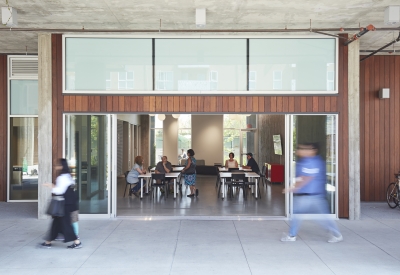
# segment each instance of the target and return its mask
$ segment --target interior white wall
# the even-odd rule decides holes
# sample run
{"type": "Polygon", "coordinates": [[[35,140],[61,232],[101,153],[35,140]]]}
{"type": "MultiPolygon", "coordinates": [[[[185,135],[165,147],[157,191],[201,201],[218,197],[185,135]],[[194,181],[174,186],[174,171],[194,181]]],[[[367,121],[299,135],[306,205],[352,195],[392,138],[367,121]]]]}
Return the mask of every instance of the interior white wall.
{"type": "Polygon", "coordinates": [[[192,115],[192,148],[195,152],[195,158],[205,160],[205,165],[212,165],[215,163],[222,163],[223,157],[223,115],[192,115]]]}
{"type": "Polygon", "coordinates": [[[166,155],[171,163],[171,164],[176,165],[178,164],[178,119],[173,118],[172,115],[166,115],[166,117],[164,121],[163,122],[163,155],[166,155]]]}
{"type": "Polygon", "coordinates": [[[138,125],[140,125],[140,115],[136,114],[118,114],[117,117],[117,119],[128,122],[131,124],[138,125]]]}

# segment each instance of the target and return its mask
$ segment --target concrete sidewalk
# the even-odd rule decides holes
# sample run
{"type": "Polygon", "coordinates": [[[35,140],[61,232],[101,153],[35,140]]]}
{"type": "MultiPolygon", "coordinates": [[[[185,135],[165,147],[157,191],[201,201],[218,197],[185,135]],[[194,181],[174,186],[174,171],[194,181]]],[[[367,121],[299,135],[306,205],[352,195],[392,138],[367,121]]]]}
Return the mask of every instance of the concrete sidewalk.
{"type": "Polygon", "coordinates": [[[101,220],[80,220],[80,236],[84,247],[79,250],[67,250],[65,243],[55,242],[52,249],[44,249],[38,247],[51,221],[38,220],[25,214],[21,219],[4,212],[5,204],[0,204],[0,274],[186,274],[340,274],[399,274],[400,266],[399,238],[400,228],[400,209],[389,209],[385,203],[362,203],[362,219],[358,221],[339,220],[338,223],[344,237],[344,242],[332,244],[327,243],[328,235],[315,224],[311,222],[304,222],[297,241],[292,243],[280,243],[281,234],[289,229],[286,221],[208,221],[186,220],[140,221],[125,219],[101,220]]]}

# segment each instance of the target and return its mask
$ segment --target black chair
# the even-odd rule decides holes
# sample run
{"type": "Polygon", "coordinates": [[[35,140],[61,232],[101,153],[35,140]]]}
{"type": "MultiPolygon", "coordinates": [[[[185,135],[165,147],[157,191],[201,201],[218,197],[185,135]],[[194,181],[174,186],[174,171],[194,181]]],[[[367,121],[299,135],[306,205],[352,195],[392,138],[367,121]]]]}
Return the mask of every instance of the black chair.
{"type": "Polygon", "coordinates": [[[215,166],[215,168],[217,175],[216,184],[216,188],[218,188],[219,183],[220,185],[221,180],[219,172],[218,166],[215,166]]]}
{"type": "Polygon", "coordinates": [[[124,198],[126,194],[126,189],[129,184],[129,190],[131,190],[131,186],[132,184],[127,181],[127,177],[130,171],[127,171],[124,173],[125,177],[125,181],[126,185],[124,193],[124,198]]]}
{"type": "MultiPolygon", "coordinates": [[[[231,169],[235,169],[231,171],[230,171],[232,175],[235,174],[243,174],[244,176],[244,172],[243,171],[239,171],[239,168],[228,168],[231,169]]],[[[218,198],[219,198],[221,190],[222,184],[222,180],[219,175],[218,173],[219,182],[218,180],[217,183],[218,185],[219,183],[218,192],[218,198]]],[[[225,184],[227,184],[232,181],[230,180],[233,178],[225,178],[224,181],[225,179],[225,184]]]]}
{"type": "Polygon", "coordinates": [[[179,174],[176,180],[178,190],[179,190],[181,197],[182,199],[182,181],[181,183],[182,179],[182,175],[184,174],[180,173],[179,174]]]}
{"type": "Polygon", "coordinates": [[[233,187],[240,188],[243,190],[243,196],[245,200],[246,198],[246,188],[247,180],[244,173],[232,173],[232,176],[230,181],[226,182],[226,183],[228,187],[228,191],[230,195],[231,198],[233,198],[233,187]]]}
{"type": "Polygon", "coordinates": [[[262,168],[262,170],[260,176],[260,184],[262,179],[263,182],[265,187],[266,185],[266,168],[265,164],[262,168]]]}
{"type": "Polygon", "coordinates": [[[165,174],[163,173],[153,173],[151,179],[151,186],[153,194],[156,194],[155,190],[156,191],[158,187],[159,189],[163,187],[167,198],[168,196],[168,183],[165,178],[165,174]]]}
{"type": "MultiPolygon", "coordinates": [[[[245,184],[249,189],[250,187],[251,186],[255,186],[255,180],[254,182],[246,181],[246,184],[245,184]]],[[[259,180],[258,187],[258,198],[262,199],[261,198],[260,184],[261,180],[259,180]]]]}

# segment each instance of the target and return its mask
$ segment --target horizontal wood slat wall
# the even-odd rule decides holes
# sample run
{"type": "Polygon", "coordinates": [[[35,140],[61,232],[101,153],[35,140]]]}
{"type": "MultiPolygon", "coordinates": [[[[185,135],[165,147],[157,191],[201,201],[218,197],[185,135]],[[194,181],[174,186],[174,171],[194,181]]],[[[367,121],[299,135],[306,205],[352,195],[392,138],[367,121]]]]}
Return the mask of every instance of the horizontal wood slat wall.
{"type": "Polygon", "coordinates": [[[315,96],[239,96],[232,97],[228,96],[130,96],[72,95],[64,95],[63,106],[63,111],[77,113],[81,112],[122,113],[126,112],[135,113],[172,113],[176,112],[185,113],[255,113],[259,112],[266,113],[288,113],[311,112],[338,112],[339,108],[338,104],[339,96],[327,96],[323,97],[315,96]],[[106,103],[101,104],[102,100],[106,103]]]}
{"type": "Polygon", "coordinates": [[[0,156],[2,156],[2,161],[0,161],[0,201],[6,201],[7,199],[7,157],[6,159],[7,153],[7,119],[8,121],[7,114],[7,55],[0,55],[0,156]]]}
{"type": "Polygon", "coordinates": [[[400,56],[373,56],[360,63],[360,126],[361,138],[360,142],[361,164],[360,170],[361,174],[361,201],[386,201],[385,195],[388,184],[394,181],[394,173],[400,172],[400,122],[400,115],[399,111],[400,101],[400,56]],[[390,99],[380,99],[378,93],[381,88],[390,88],[390,99]]]}
{"type": "MultiPolygon", "coordinates": [[[[62,87],[61,78],[62,64],[57,63],[57,73],[52,75],[60,79],[53,79],[53,86],[56,91],[59,108],[56,117],[53,113],[53,119],[61,126],[63,118],[59,116],[59,112],[84,113],[89,112],[112,113],[121,113],[125,112],[136,113],[211,113],[309,113],[317,112],[322,113],[339,113],[339,150],[338,154],[340,163],[339,170],[339,186],[338,190],[339,200],[339,217],[348,217],[349,209],[348,186],[348,115],[347,58],[347,48],[339,42],[339,95],[331,96],[176,96],[170,95],[166,96],[94,95],[62,95],[62,87]]],[[[58,47],[56,59],[61,61],[63,57],[58,54],[62,51],[61,44],[57,43],[52,45],[58,47]]],[[[58,145],[56,156],[62,156],[62,147],[58,145]]],[[[58,142],[62,142],[61,137],[55,130],[53,139],[59,138],[58,142]]],[[[61,39],[61,35],[53,34],[57,39],[61,39]]]]}

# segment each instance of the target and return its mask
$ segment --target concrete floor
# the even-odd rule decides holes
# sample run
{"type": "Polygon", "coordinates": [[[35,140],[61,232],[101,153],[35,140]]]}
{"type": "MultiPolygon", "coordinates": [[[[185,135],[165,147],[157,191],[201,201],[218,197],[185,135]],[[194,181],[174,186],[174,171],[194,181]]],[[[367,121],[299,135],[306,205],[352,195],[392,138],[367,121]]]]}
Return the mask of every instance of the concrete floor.
{"type": "Polygon", "coordinates": [[[288,230],[287,221],[208,221],[190,220],[138,221],[127,218],[104,220],[80,220],[80,236],[84,246],[81,250],[67,250],[64,243],[56,242],[51,250],[37,247],[49,225],[50,220],[36,220],[35,203],[0,203],[0,274],[152,274],[308,274],[398,274],[400,267],[399,240],[400,222],[400,209],[389,209],[385,203],[362,203],[362,219],[358,221],[338,220],[345,241],[335,244],[326,243],[327,234],[312,222],[304,222],[297,241],[293,243],[283,243],[279,241],[282,233],[288,230]]]}
{"type": "Polygon", "coordinates": [[[156,216],[217,216],[267,216],[271,217],[276,216],[285,216],[285,196],[282,194],[283,184],[267,184],[267,188],[261,185],[261,199],[256,200],[254,196],[248,196],[247,200],[243,199],[242,190],[233,199],[227,198],[223,200],[218,198],[217,189],[215,186],[216,180],[216,176],[206,176],[198,175],[196,185],[200,193],[199,197],[195,198],[188,198],[185,193],[190,194],[189,188],[186,191],[186,185],[183,186],[183,197],[179,197],[174,201],[171,193],[168,198],[159,195],[154,201],[151,196],[146,196],[141,200],[133,195],[129,198],[127,189],[127,196],[123,197],[125,186],[125,182],[124,178],[118,178],[117,203],[117,216],[139,216],[143,217],[156,216]]]}

